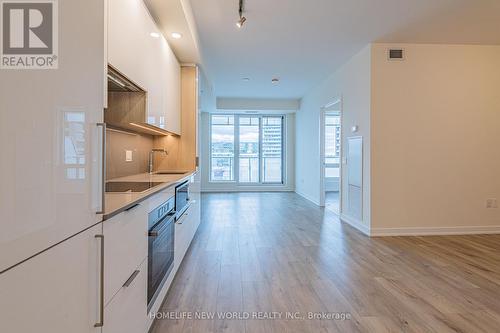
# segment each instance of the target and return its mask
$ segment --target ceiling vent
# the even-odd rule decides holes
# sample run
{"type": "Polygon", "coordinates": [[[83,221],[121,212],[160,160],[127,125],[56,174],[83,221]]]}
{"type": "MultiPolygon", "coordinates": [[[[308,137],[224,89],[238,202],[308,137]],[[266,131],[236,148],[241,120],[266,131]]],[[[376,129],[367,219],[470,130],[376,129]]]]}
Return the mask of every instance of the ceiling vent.
{"type": "Polygon", "coordinates": [[[398,61],[404,60],[404,50],[402,49],[388,49],[388,59],[391,60],[400,60],[398,61]]]}

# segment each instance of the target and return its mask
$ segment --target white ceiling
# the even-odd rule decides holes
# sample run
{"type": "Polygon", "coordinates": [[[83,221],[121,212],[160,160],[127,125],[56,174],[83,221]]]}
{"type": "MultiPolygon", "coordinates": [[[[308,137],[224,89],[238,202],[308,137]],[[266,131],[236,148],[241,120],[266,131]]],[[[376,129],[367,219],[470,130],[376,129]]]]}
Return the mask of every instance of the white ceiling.
{"type": "Polygon", "coordinates": [[[197,31],[192,14],[189,1],[181,0],[143,0],[150,12],[176,56],[181,63],[201,63],[200,55],[198,47],[198,40],[197,31]],[[180,33],[183,37],[179,39],[174,39],[171,34],[175,32],[180,33]]]}
{"type": "Polygon", "coordinates": [[[448,43],[500,44],[500,0],[245,0],[247,20],[243,29],[237,29],[235,23],[238,17],[238,0],[190,0],[199,36],[204,68],[213,83],[216,95],[224,97],[269,98],[300,98],[312,87],[324,79],[365,45],[371,42],[448,43]],[[271,84],[272,77],[279,77],[281,81],[278,85],[271,84]],[[243,77],[251,78],[249,82],[241,81],[243,77]]]}

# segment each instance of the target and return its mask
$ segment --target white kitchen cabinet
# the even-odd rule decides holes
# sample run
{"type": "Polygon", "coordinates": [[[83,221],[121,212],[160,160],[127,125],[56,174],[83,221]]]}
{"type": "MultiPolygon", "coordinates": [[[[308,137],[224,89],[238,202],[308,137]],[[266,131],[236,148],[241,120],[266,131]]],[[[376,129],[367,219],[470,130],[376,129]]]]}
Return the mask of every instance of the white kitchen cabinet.
{"type": "Polygon", "coordinates": [[[100,255],[102,239],[94,237],[102,233],[102,225],[98,224],[0,275],[0,332],[32,333],[37,332],[64,333],[78,333],[101,332],[101,328],[95,328],[94,324],[99,321],[100,303],[99,299],[100,277],[100,255]]]}
{"type": "Polygon", "coordinates": [[[174,261],[175,269],[177,270],[183,259],[200,224],[200,192],[199,188],[200,182],[199,172],[192,177],[190,187],[190,205],[188,209],[175,226],[175,250],[174,261]]]}
{"type": "Polygon", "coordinates": [[[148,210],[146,204],[141,203],[103,222],[103,233],[106,239],[105,256],[105,264],[106,264],[104,285],[105,295],[105,304],[108,304],[113,297],[119,290],[123,284],[133,273],[136,268],[148,256],[148,210]]]}
{"type": "Polygon", "coordinates": [[[105,323],[102,330],[103,333],[146,333],[152,320],[148,317],[147,308],[147,279],[148,275],[147,266],[147,259],[145,259],[140,266],[135,268],[136,273],[127,283],[121,287],[110,303],[106,305],[104,313],[105,323]]]}
{"type": "Polygon", "coordinates": [[[163,108],[165,111],[165,125],[164,129],[177,134],[181,134],[181,68],[177,59],[164,38],[162,44],[163,64],[162,68],[163,90],[163,108]]]}
{"type": "Polygon", "coordinates": [[[102,0],[65,0],[56,2],[59,14],[58,29],[59,69],[41,70],[1,70],[0,79],[1,90],[0,105],[0,148],[3,156],[0,162],[0,222],[2,228],[0,234],[0,272],[49,247],[101,221],[102,215],[95,213],[101,210],[101,162],[100,155],[102,142],[97,124],[103,122],[104,78],[104,8],[102,0]]]}
{"type": "Polygon", "coordinates": [[[180,65],[165,39],[160,32],[142,0],[109,0],[108,29],[108,63],[147,92],[146,119],[147,123],[180,135],[180,65]],[[152,33],[157,34],[156,37],[151,37],[152,33]]]}

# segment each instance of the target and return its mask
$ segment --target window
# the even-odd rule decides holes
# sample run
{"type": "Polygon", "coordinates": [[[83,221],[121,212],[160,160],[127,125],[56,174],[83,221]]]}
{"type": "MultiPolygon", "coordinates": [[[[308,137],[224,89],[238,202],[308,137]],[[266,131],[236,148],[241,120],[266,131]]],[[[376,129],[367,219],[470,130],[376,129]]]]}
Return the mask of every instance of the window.
{"type": "Polygon", "coordinates": [[[262,133],[263,139],[262,138],[263,182],[268,183],[282,183],[282,162],[283,158],[282,149],[282,139],[283,141],[282,132],[282,117],[263,117],[262,133]]]}
{"type": "Polygon", "coordinates": [[[233,181],[234,179],[234,116],[212,116],[211,133],[211,179],[215,181],[233,181]]]}
{"type": "Polygon", "coordinates": [[[213,115],[212,115],[211,120],[211,166],[210,179],[214,182],[233,181],[243,184],[282,184],[284,180],[283,172],[284,144],[283,126],[284,116],[213,115]]]}
{"type": "Polygon", "coordinates": [[[325,177],[330,178],[334,177],[335,178],[339,177],[340,158],[341,136],[340,114],[327,114],[325,117],[325,177]]]}

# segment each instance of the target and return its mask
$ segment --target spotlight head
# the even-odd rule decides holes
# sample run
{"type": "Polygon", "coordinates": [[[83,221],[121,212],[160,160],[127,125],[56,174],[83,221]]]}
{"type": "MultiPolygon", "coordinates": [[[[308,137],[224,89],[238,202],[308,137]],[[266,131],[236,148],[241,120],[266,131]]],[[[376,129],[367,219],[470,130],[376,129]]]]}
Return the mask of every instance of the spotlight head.
{"type": "Polygon", "coordinates": [[[238,28],[242,28],[243,24],[246,22],[246,18],[243,16],[241,17],[240,18],[236,24],[236,25],[238,28]]]}

